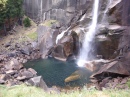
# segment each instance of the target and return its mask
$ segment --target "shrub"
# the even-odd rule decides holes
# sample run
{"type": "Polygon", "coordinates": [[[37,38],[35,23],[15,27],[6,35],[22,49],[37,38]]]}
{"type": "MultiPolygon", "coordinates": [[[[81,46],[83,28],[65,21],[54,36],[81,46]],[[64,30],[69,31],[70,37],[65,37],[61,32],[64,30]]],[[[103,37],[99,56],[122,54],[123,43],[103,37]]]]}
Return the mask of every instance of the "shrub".
{"type": "Polygon", "coordinates": [[[26,27],[30,27],[31,26],[31,22],[29,18],[27,16],[23,21],[24,26],[26,27]]]}

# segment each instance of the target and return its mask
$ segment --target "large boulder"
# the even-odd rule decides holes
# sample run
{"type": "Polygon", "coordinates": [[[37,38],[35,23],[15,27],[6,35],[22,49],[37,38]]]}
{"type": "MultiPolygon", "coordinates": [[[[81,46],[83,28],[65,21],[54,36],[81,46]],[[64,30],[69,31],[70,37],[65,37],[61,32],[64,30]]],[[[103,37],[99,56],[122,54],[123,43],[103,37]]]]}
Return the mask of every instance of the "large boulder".
{"type": "Polygon", "coordinates": [[[46,58],[48,54],[48,51],[52,48],[53,44],[52,37],[52,33],[51,29],[45,26],[44,27],[41,23],[41,25],[39,25],[37,30],[38,36],[38,42],[41,54],[42,54],[42,58],[46,58]]]}
{"type": "Polygon", "coordinates": [[[13,70],[11,69],[15,70],[19,70],[24,67],[23,66],[21,63],[20,64],[18,60],[13,58],[7,65],[5,65],[6,70],[13,70]]]}
{"type": "Polygon", "coordinates": [[[101,79],[107,77],[111,77],[109,76],[114,77],[122,76],[120,77],[130,76],[130,68],[129,61],[130,63],[129,56],[130,58],[130,53],[129,50],[126,54],[125,52],[123,56],[117,57],[117,59],[116,59],[111,62],[106,63],[106,64],[99,69],[98,72],[94,73],[92,77],[97,77],[95,78],[101,79]]]}
{"type": "Polygon", "coordinates": [[[75,32],[71,32],[71,34],[67,36],[64,36],[57,45],[53,48],[52,48],[51,52],[51,56],[56,58],[57,59],[62,59],[66,60],[70,55],[77,55],[78,54],[79,46],[78,37],[76,33],[75,32]]]}
{"type": "Polygon", "coordinates": [[[27,84],[28,84],[39,87],[46,91],[48,90],[48,88],[46,84],[43,80],[41,76],[36,76],[38,77],[34,77],[29,80],[28,80],[27,84]]]}

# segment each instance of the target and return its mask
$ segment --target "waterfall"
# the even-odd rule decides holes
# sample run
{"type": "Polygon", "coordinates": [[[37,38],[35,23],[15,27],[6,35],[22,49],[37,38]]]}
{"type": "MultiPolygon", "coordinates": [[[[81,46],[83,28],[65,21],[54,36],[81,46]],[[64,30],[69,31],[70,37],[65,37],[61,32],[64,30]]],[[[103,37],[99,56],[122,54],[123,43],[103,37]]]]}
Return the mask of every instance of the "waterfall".
{"type": "Polygon", "coordinates": [[[89,54],[92,48],[91,42],[92,42],[95,36],[97,24],[98,16],[99,1],[100,0],[95,0],[94,2],[93,9],[93,13],[92,22],[89,28],[89,31],[86,33],[82,48],[81,49],[78,60],[77,64],[79,65],[77,66],[83,67],[86,62],[89,61],[90,57],[89,58],[89,54]]]}
{"type": "Polygon", "coordinates": [[[41,6],[40,4],[41,14],[41,21],[44,21],[42,20],[43,16],[42,13],[43,15],[43,2],[42,4],[43,0],[41,0],[41,6]]]}
{"type": "Polygon", "coordinates": [[[58,35],[56,39],[56,45],[58,42],[64,35],[70,28],[71,27],[67,28],[67,30],[60,32],[62,33],[58,35]]]}
{"type": "Polygon", "coordinates": [[[108,0],[107,3],[107,5],[102,18],[101,23],[104,23],[102,24],[107,23],[108,23],[107,19],[107,15],[108,9],[110,6],[112,2],[112,0],[108,0]]]}

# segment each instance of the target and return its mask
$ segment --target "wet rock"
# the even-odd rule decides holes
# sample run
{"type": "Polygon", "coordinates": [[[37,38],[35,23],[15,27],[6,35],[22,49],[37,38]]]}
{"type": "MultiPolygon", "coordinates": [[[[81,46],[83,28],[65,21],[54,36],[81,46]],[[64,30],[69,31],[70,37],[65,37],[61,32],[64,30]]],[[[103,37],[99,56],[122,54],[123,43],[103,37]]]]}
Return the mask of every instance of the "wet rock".
{"type": "Polygon", "coordinates": [[[43,80],[41,76],[36,77],[30,79],[30,81],[29,79],[27,83],[31,84],[31,85],[39,87],[46,91],[48,90],[48,88],[46,84],[43,80]]]}
{"type": "Polygon", "coordinates": [[[85,68],[93,72],[96,72],[107,62],[109,61],[107,60],[100,59],[100,60],[87,61],[85,64],[85,68]]]}
{"type": "Polygon", "coordinates": [[[76,56],[72,55],[70,55],[68,56],[66,61],[70,61],[68,62],[72,61],[75,61],[76,60],[76,56]]]}

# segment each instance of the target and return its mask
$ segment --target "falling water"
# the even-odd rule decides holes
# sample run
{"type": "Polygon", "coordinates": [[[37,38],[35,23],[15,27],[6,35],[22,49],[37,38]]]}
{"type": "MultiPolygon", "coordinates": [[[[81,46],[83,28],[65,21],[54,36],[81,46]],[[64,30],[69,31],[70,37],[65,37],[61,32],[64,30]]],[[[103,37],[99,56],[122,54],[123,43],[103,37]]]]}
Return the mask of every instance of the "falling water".
{"type": "Polygon", "coordinates": [[[86,62],[90,59],[89,56],[89,54],[92,48],[91,42],[92,42],[95,36],[96,29],[97,25],[98,15],[99,1],[100,0],[95,0],[94,2],[93,9],[93,13],[92,22],[90,26],[89,31],[86,33],[84,43],[83,41],[83,46],[80,52],[79,58],[77,64],[79,65],[77,66],[83,67],[86,62]]]}
{"type": "Polygon", "coordinates": [[[64,35],[70,28],[70,26],[67,30],[63,31],[62,32],[62,33],[57,36],[56,41],[56,45],[58,42],[64,35]]]}
{"type": "Polygon", "coordinates": [[[102,24],[107,23],[108,23],[107,20],[107,15],[108,9],[112,2],[112,0],[108,0],[107,3],[107,5],[102,18],[101,23],[104,23],[102,24]]]}
{"type": "Polygon", "coordinates": [[[43,6],[42,8],[43,3],[42,2],[44,0],[41,0],[41,5],[40,4],[41,14],[41,22],[42,20],[43,15],[42,17],[43,10],[43,6]]]}

